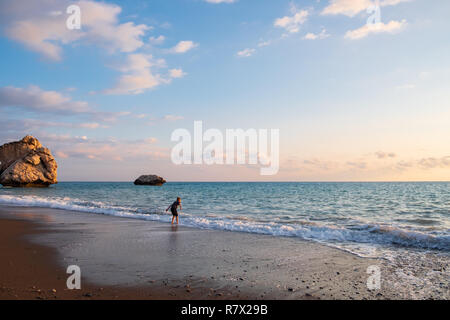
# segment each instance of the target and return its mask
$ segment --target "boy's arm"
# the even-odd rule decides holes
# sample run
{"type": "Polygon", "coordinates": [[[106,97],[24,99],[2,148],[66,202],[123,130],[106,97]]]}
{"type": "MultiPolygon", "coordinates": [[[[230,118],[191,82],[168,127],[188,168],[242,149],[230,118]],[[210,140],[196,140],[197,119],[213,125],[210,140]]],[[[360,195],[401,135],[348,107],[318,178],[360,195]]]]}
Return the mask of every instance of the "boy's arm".
{"type": "Polygon", "coordinates": [[[170,206],[166,209],[166,213],[167,212],[172,205],[168,205],[170,206]]]}

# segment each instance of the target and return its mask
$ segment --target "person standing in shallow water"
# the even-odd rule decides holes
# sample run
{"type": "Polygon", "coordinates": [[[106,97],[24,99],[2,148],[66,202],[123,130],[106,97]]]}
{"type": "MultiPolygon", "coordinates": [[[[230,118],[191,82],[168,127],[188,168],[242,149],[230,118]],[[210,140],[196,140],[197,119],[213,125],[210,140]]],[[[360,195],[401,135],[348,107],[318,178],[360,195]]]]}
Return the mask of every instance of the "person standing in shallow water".
{"type": "Polygon", "coordinates": [[[181,211],[182,209],[181,202],[181,198],[179,197],[177,197],[177,200],[166,209],[166,212],[170,209],[173,216],[172,219],[172,224],[173,224],[176,217],[176,221],[177,225],[179,222],[178,213],[177,209],[179,205],[181,211]]]}

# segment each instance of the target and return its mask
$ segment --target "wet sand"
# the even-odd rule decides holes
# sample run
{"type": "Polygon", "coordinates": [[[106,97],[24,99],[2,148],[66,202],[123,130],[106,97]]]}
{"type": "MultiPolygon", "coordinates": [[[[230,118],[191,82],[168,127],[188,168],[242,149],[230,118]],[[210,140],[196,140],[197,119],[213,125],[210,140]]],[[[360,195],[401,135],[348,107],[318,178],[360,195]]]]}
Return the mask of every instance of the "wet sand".
{"type": "MultiPolygon", "coordinates": [[[[312,242],[298,239],[224,231],[204,230],[153,222],[53,209],[0,206],[0,241],[2,256],[0,263],[0,299],[396,299],[405,298],[385,280],[379,290],[368,290],[367,285],[367,266],[379,265],[385,279],[392,278],[393,270],[388,268],[384,260],[363,258],[340,250],[312,242]],[[70,290],[66,288],[66,267],[75,264],[81,268],[82,290],[70,290]]],[[[430,298],[442,299],[442,293],[438,293],[430,298]]]]}
{"type": "Polygon", "coordinates": [[[176,290],[168,291],[157,285],[136,287],[100,286],[84,281],[80,290],[69,290],[66,285],[66,280],[69,275],[65,273],[65,269],[57,262],[58,254],[56,249],[51,248],[32,243],[24,239],[24,236],[36,235],[43,231],[38,230],[39,226],[29,221],[14,218],[9,219],[2,216],[0,220],[0,249],[1,253],[0,270],[0,300],[87,300],[96,299],[113,300],[117,299],[124,300],[142,300],[147,299],[168,300],[176,298],[185,299],[190,298],[199,299],[203,298],[200,294],[188,295],[187,290],[176,290]]]}

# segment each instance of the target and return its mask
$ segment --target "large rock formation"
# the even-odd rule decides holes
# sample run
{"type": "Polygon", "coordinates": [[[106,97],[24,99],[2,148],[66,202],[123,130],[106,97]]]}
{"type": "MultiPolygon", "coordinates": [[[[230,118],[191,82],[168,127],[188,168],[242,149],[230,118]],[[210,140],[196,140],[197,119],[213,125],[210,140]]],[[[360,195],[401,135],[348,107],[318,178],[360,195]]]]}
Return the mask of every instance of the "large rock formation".
{"type": "Polygon", "coordinates": [[[143,185],[162,186],[167,181],[162,178],[162,177],[155,175],[141,175],[139,178],[134,181],[134,184],[137,185],[143,185]]]}
{"type": "Polygon", "coordinates": [[[0,184],[5,186],[22,187],[29,187],[33,186],[42,187],[57,183],[57,164],[49,149],[43,147],[37,139],[31,136],[26,136],[20,141],[5,144],[0,147],[0,184]]]}

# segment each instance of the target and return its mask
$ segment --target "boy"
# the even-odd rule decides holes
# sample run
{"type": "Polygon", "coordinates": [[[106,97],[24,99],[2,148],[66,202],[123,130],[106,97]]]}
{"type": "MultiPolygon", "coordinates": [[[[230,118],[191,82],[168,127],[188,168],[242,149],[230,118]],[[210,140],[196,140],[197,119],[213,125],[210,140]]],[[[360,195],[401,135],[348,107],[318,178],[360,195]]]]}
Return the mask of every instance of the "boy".
{"type": "Polygon", "coordinates": [[[176,218],[176,222],[178,225],[179,220],[178,218],[178,214],[177,209],[179,205],[181,211],[182,209],[181,202],[181,198],[179,197],[177,197],[177,200],[166,209],[166,212],[170,209],[172,213],[173,217],[172,218],[172,225],[174,222],[175,216],[176,218]]]}

